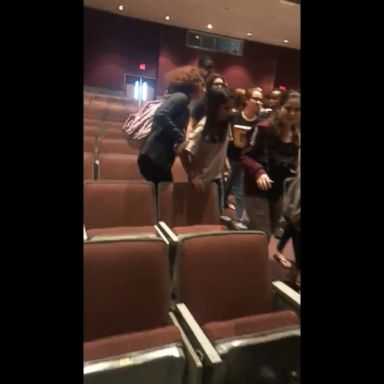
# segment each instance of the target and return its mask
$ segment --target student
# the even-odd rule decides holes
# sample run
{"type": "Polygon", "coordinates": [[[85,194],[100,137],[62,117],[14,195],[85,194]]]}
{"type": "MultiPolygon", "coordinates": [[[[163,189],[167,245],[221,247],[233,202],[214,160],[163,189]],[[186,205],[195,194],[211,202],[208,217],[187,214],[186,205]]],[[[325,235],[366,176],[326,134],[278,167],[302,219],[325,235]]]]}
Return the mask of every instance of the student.
{"type": "MultiPolygon", "coordinates": [[[[243,217],[244,207],[244,195],[243,191],[244,173],[240,160],[242,148],[237,147],[232,139],[228,145],[227,155],[230,166],[230,172],[225,193],[225,201],[228,206],[227,202],[229,194],[233,191],[235,198],[236,220],[241,221],[243,217]]],[[[262,94],[258,88],[247,89],[245,93],[245,100],[242,108],[235,113],[232,120],[234,125],[238,125],[247,126],[251,128],[248,135],[248,140],[250,140],[258,121],[258,116],[262,103],[262,94]]]]}
{"type": "Polygon", "coordinates": [[[218,183],[220,211],[222,211],[223,205],[223,197],[222,174],[225,164],[233,104],[233,96],[231,92],[228,88],[220,86],[213,86],[207,93],[207,105],[206,116],[201,119],[193,131],[189,136],[181,156],[182,162],[191,182],[197,193],[203,192],[205,188],[205,182],[212,181],[218,183]]]}
{"type": "Polygon", "coordinates": [[[277,88],[275,88],[265,97],[264,108],[261,109],[260,114],[260,119],[269,118],[277,108],[278,101],[281,95],[282,91],[281,89],[277,88]]]}
{"type": "Polygon", "coordinates": [[[166,78],[169,85],[167,98],[156,111],[153,118],[152,130],[145,143],[138,157],[138,165],[141,173],[145,179],[156,184],[163,181],[172,181],[172,176],[171,169],[176,156],[180,153],[182,145],[185,139],[185,132],[189,117],[189,103],[193,100],[201,97],[203,86],[203,81],[198,68],[190,66],[176,68],[176,69],[167,74],[166,78]]]}
{"type": "Polygon", "coordinates": [[[296,285],[300,290],[301,282],[301,245],[300,241],[301,225],[301,210],[300,206],[301,200],[301,184],[300,169],[298,175],[294,178],[286,180],[286,189],[284,197],[284,209],[283,214],[286,221],[286,225],[282,236],[277,246],[277,251],[274,255],[274,257],[284,268],[292,268],[292,264],[282,253],[285,245],[289,239],[292,239],[294,253],[296,264],[296,285]]]}
{"type": "Polygon", "coordinates": [[[206,114],[206,106],[207,100],[206,93],[214,86],[222,86],[226,87],[227,84],[224,78],[220,75],[216,73],[210,73],[206,79],[205,86],[206,90],[203,96],[194,103],[191,107],[191,116],[187,131],[187,135],[188,134],[193,131],[196,125],[206,114]]]}
{"type": "Polygon", "coordinates": [[[244,187],[246,211],[249,217],[249,228],[266,232],[268,239],[275,231],[279,220],[282,214],[282,205],[283,187],[285,179],[293,176],[298,164],[300,122],[300,94],[293,91],[285,91],[280,96],[275,114],[271,120],[265,120],[257,126],[258,130],[255,145],[245,150],[240,157],[245,173],[244,187]]]}
{"type": "Polygon", "coordinates": [[[214,62],[211,57],[207,56],[201,56],[198,60],[198,66],[200,73],[201,77],[203,78],[205,83],[209,75],[215,71],[215,66],[214,62]]]}

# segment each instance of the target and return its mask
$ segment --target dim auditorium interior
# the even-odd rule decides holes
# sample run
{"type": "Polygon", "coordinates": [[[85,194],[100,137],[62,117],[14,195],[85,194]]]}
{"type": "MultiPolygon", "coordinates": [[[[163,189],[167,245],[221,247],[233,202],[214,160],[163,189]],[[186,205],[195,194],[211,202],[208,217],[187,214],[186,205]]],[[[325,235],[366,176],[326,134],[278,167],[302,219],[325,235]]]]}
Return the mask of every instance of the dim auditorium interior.
{"type": "MultiPolygon", "coordinates": [[[[153,183],[144,178],[138,166],[139,147],[128,142],[124,126],[148,101],[161,99],[167,92],[166,75],[175,68],[185,66],[199,67],[199,57],[209,57],[214,63],[215,71],[223,77],[230,88],[238,93],[257,87],[263,94],[262,108],[267,108],[272,90],[300,90],[300,0],[84,0],[84,102],[83,113],[84,183],[83,202],[84,243],[83,374],[85,384],[247,384],[268,383],[291,384],[301,382],[300,355],[300,287],[296,286],[295,252],[290,239],[283,254],[293,267],[287,268],[274,256],[279,238],[248,227],[246,217],[241,226],[236,218],[236,197],[230,192],[224,207],[220,211],[219,190],[215,182],[207,182],[203,193],[196,193],[180,157],[176,156],[171,169],[172,181],[153,183]]],[[[223,171],[224,184],[228,174],[223,171]]]]}

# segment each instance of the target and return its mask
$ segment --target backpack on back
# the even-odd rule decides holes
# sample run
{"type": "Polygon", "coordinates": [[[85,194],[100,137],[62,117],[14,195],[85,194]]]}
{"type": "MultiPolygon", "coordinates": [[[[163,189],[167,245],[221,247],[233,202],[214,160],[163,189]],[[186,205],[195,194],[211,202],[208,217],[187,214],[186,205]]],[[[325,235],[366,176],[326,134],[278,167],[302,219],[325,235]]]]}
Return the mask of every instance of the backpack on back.
{"type": "Polygon", "coordinates": [[[147,137],[148,137],[151,131],[153,122],[153,117],[158,107],[162,104],[163,100],[155,100],[147,102],[140,108],[138,112],[128,117],[123,126],[122,129],[125,132],[127,140],[130,146],[134,148],[141,149],[143,146],[147,137]]]}

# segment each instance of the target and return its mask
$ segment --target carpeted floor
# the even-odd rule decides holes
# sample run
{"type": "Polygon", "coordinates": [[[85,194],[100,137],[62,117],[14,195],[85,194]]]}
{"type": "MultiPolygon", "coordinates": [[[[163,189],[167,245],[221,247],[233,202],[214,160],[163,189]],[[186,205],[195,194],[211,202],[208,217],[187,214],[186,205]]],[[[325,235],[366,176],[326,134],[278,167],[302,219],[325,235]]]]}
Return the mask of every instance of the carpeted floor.
{"type": "MultiPolygon", "coordinates": [[[[290,270],[283,267],[273,258],[273,254],[274,254],[276,250],[276,246],[279,240],[273,237],[272,236],[269,246],[270,271],[272,281],[279,280],[290,282],[295,282],[295,269],[290,270]]],[[[289,260],[294,261],[294,257],[293,248],[290,240],[284,250],[284,254],[289,260]]],[[[235,219],[235,212],[230,209],[225,209],[223,214],[235,219]]],[[[234,202],[234,200],[231,195],[229,201],[234,202]]]]}

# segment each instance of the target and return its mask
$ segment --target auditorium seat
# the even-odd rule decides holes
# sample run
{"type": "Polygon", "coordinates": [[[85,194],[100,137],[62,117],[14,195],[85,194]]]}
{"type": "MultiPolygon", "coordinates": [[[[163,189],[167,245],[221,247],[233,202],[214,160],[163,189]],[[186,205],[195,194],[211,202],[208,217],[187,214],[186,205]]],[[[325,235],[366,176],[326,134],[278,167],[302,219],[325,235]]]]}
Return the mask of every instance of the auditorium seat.
{"type": "Polygon", "coordinates": [[[186,366],[182,336],[177,326],[173,323],[169,314],[169,280],[167,250],[165,243],[157,239],[144,241],[102,242],[84,243],[84,384],[107,383],[111,384],[130,383],[157,384],[182,384],[186,366]]]}
{"type": "Polygon", "coordinates": [[[121,123],[119,128],[107,128],[104,132],[103,138],[106,139],[116,139],[123,140],[127,143],[125,133],[121,130],[123,123],[122,125],[121,123]]]}
{"type": "Polygon", "coordinates": [[[94,156],[92,153],[88,152],[84,152],[83,165],[83,176],[84,180],[94,180],[94,168],[95,164],[94,160],[94,156]]]}
{"type": "Polygon", "coordinates": [[[95,137],[84,136],[83,141],[83,151],[86,152],[95,153],[96,149],[97,142],[95,137]]]}
{"type": "Polygon", "coordinates": [[[183,167],[179,157],[177,156],[172,167],[172,170],[173,182],[188,182],[188,176],[183,167]]]}
{"type": "Polygon", "coordinates": [[[138,153],[137,149],[130,147],[127,141],[127,139],[126,141],[122,135],[122,139],[112,138],[104,138],[99,141],[99,152],[102,153],[113,153],[126,154],[137,155],[138,153]]]}
{"type": "Polygon", "coordinates": [[[227,231],[214,234],[197,234],[184,237],[179,242],[176,257],[174,279],[176,291],[176,312],[181,324],[191,339],[192,344],[202,352],[207,363],[221,378],[217,381],[228,384],[243,383],[269,383],[288,384],[293,377],[299,375],[300,367],[300,323],[295,304],[291,306],[291,310],[273,312],[272,287],[269,275],[269,265],[266,235],[260,232],[252,231],[227,231]]]}
{"type": "Polygon", "coordinates": [[[96,139],[100,136],[100,128],[96,126],[91,126],[85,125],[83,131],[84,137],[88,137],[96,139]]]}
{"type": "MultiPolygon", "coordinates": [[[[124,119],[124,121],[123,122],[119,121],[103,121],[103,127],[106,131],[111,130],[120,130],[121,132],[121,129],[126,119],[124,119]]],[[[126,118],[129,116],[127,114],[126,118]]]]}
{"type": "Polygon", "coordinates": [[[88,118],[84,116],[83,121],[83,125],[86,126],[91,126],[100,127],[102,122],[102,120],[98,119],[88,118]]]}
{"type": "Polygon", "coordinates": [[[157,220],[156,213],[155,190],[153,184],[146,182],[138,181],[134,182],[104,181],[84,181],[84,224],[89,238],[92,239],[96,237],[131,235],[132,234],[151,234],[156,235],[155,225],[157,220]]]}
{"type": "Polygon", "coordinates": [[[99,156],[99,172],[98,179],[103,180],[139,180],[143,181],[144,179],[140,172],[137,162],[137,155],[130,154],[108,153],[101,153],[99,156]]]}
{"type": "MultiPolygon", "coordinates": [[[[205,192],[201,194],[196,193],[191,183],[179,182],[171,183],[167,182],[163,182],[158,184],[158,218],[161,223],[161,227],[168,226],[176,235],[188,233],[211,231],[219,231],[228,229],[228,221],[225,221],[220,215],[218,203],[218,196],[217,185],[212,182],[206,184],[205,192]]],[[[233,223],[229,220],[230,224],[233,223]]]]}

